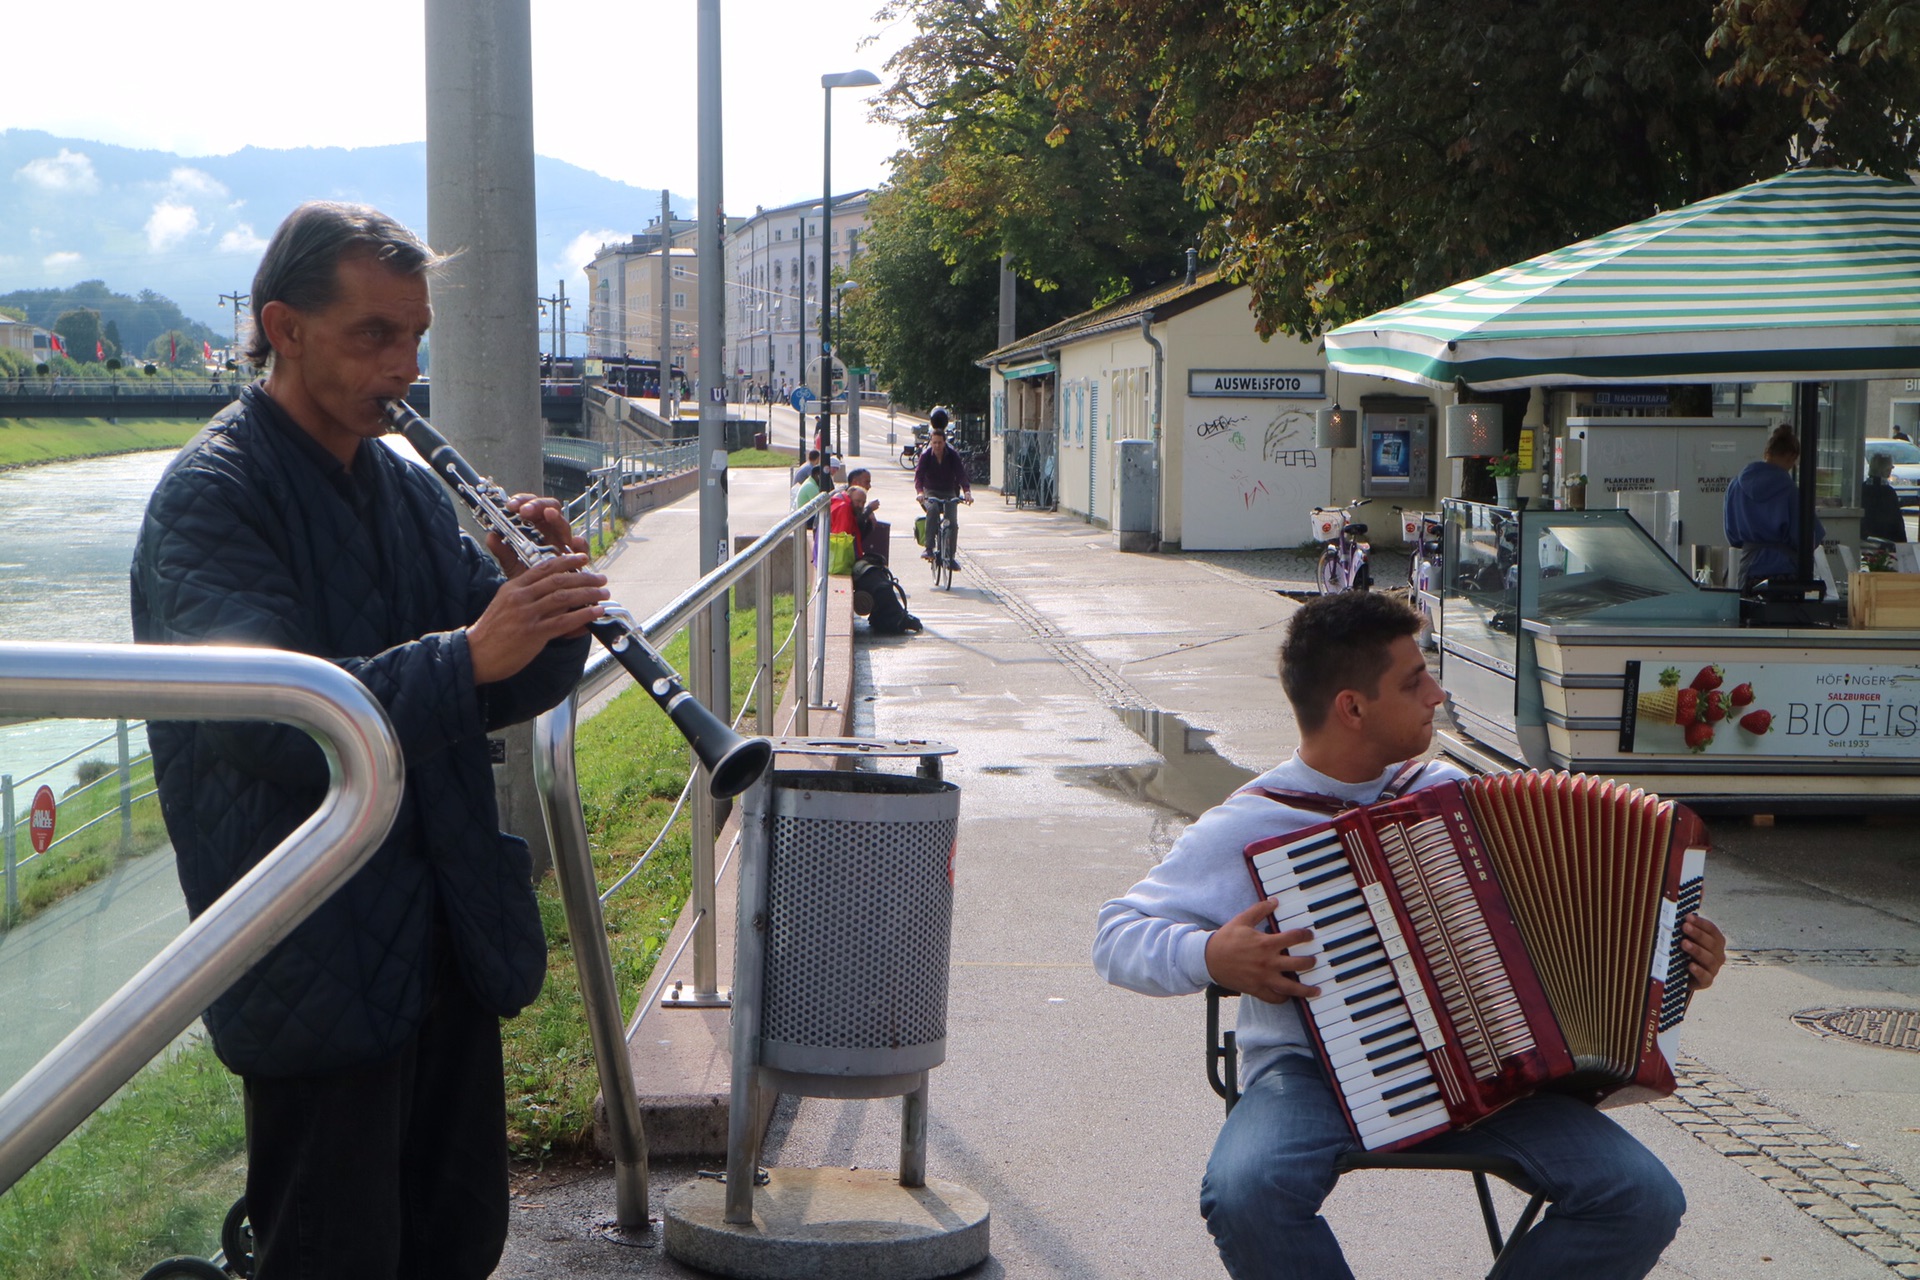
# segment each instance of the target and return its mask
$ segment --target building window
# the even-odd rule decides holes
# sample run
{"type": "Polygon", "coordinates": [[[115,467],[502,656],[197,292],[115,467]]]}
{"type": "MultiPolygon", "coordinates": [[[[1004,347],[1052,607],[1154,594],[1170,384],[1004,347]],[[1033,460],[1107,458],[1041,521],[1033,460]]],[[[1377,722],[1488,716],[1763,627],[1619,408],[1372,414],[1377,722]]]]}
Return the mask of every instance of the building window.
{"type": "Polygon", "coordinates": [[[672,269],[672,275],[676,278],[689,278],[689,270],[685,265],[675,264],[672,269]]]}
{"type": "Polygon", "coordinates": [[[675,310],[684,310],[687,305],[687,295],[683,292],[674,292],[672,305],[675,310]]]}
{"type": "Polygon", "coordinates": [[[779,229],[774,229],[774,242],[780,242],[783,237],[783,232],[779,229]]]}
{"type": "Polygon", "coordinates": [[[684,322],[675,322],[674,327],[674,336],[677,338],[682,338],[687,336],[689,326],[684,322]]]}

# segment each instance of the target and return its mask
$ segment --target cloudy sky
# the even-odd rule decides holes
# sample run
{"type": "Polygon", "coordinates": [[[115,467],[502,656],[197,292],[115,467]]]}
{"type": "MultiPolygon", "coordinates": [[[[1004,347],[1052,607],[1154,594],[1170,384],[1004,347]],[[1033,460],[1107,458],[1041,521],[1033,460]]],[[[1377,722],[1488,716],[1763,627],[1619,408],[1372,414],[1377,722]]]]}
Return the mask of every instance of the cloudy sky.
{"type": "MultiPolygon", "coordinates": [[[[195,14],[124,0],[97,0],[86,7],[86,33],[70,33],[40,56],[11,57],[0,105],[0,128],[23,128],[191,156],[225,154],[243,147],[368,146],[424,139],[424,0],[334,0],[296,5],[283,0],[195,14]]],[[[630,183],[696,194],[696,0],[531,0],[536,147],[539,152],[630,183]]],[[[884,62],[913,34],[909,24],[874,21],[881,0],[721,0],[726,204],[734,212],[816,196],[821,185],[822,73],[865,68],[884,75],[884,62]]],[[[865,118],[871,90],[835,90],[833,186],[845,191],[882,183],[899,137],[865,118]]]]}

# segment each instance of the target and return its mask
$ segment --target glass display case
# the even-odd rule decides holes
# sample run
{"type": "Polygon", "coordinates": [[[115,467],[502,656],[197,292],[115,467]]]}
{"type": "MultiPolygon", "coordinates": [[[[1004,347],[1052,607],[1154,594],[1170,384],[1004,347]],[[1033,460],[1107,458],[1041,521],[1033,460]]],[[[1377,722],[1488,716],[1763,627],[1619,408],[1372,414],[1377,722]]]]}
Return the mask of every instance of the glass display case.
{"type": "Polygon", "coordinates": [[[1450,499],[1443,504],[1444,571],[1440,623],[1441,675],[1455,722],[1471,736],[1518,759],[1531,760],[1542,752],[1548,710],[1542,695],[1537,646],[1570,630],[1679,629],[1695,635],[1740,627],[1738,593],[1699,587],[1625,509],[1515,510],[1450,499]]]}

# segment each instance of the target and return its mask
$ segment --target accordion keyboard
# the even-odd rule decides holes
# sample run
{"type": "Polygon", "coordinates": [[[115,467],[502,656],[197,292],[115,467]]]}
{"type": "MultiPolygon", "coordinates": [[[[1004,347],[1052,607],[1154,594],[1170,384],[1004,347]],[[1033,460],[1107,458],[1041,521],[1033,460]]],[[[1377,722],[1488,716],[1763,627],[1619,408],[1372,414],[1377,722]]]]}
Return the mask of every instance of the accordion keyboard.
{"type": "Polygon", "coordinates": [[[1325,1059],[1355,1128],[1368,1150],[1447,1125],[1448,1111],[1428,1052],[1442,1045],[1440,1030],[1392,911],[1378,912],[1369,899],[1379,899],[1380,885],[1361,886],[1338,835],[1323,831],[1300,841],[1277,846],[1252,859],[1263,890],[1279,902],[1274,914],[1275,930],[1312,929],[1318,952],[1318,964],[1298,976],[1301,983],[1322,988],[1311,1002],[1312,1020],[1322,1043],[1325,1059]]]}

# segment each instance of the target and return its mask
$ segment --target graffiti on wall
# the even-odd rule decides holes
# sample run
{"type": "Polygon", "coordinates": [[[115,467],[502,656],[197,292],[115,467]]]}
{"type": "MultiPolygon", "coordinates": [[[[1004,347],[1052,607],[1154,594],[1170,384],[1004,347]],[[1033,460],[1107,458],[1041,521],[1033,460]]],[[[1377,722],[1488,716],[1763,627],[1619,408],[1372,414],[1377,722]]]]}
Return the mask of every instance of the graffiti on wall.
{"type": "Polygon", "coordinates": [[[1182,524],[1182,544],[1198,549],[1274,547],[1298,541],[1291,514],[1327,501],[1327,475],[1313,441],[1312,411],[1255,399],[1189,398],[1186,402],[1182,524]]]}

